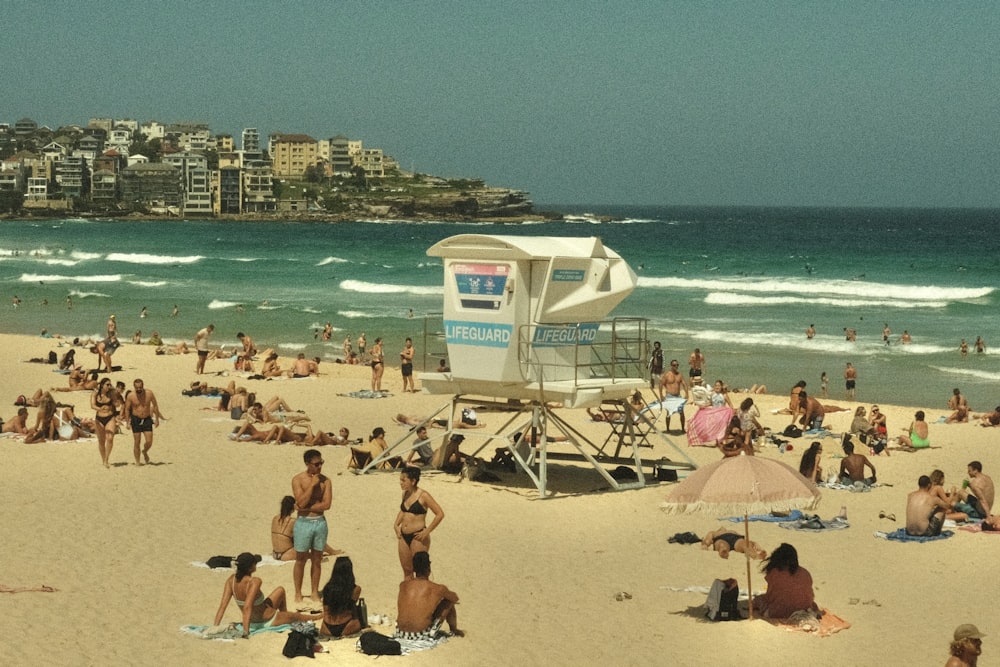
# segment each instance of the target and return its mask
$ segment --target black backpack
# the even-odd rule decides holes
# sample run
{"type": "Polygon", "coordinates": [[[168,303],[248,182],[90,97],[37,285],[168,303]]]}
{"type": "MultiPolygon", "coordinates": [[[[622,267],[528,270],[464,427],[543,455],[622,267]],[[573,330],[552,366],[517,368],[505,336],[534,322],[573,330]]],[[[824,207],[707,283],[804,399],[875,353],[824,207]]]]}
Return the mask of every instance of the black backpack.
{"type": "Polygon", "coordinates": [[[358,641],[358,646],[362,652],[368,655],[402,655],[401,646],[399,642],[392,638],[374,631],[370,631],[361,635],[358,641]]]}

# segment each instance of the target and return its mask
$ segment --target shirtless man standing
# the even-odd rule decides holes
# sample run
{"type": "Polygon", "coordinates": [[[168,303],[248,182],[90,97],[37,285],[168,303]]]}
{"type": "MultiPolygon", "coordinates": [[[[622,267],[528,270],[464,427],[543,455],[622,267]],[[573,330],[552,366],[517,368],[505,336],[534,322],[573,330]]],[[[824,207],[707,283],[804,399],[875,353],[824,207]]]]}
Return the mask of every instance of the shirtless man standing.
{"type": "Polygon", "coordinates": [[[414,350],[411,337],[406,337],[403,350],[400,352],[401,370],[403,385],[403,392],[416,392],[413,379],[413,366],[414,350]]]}
{"type": "Polygon", "coordinates": [[[208,340],[215,328],[212,323],[206,327],[199,330],[194,337],[194,345],[197,352],[198,358],[196,366],[196,373],[201,375],[204,371],[205,362],[208,356],[208,340]]]}
{"type": "Polygon", "coordinates": [[[303,600],[302,587],[306,562],[311,561],[311,599],[316,606],[322,602],[319,591],[323,553],[328,539],[328,527],[324,514],[332,505],[332,481],[321,472],[324,463],[321,453],[314,449],[309,449],[302,455],[307,469],[292,478],[292,493],[297,511],[297,517],[293,531],[295,562],[293,569],[293,579],[295,591],[295,601],[300,604],[303,600]]]}
{"type": "Polygon", "coordinates": [[[140,458],[140,447],[143,436],[145,433],[145,445],[141,452],[145,463],[150,463],[148,452],[153,445],[153,426],[159,426],[161,415],[153,392],[144,388],[143,380],[135,379],[133,385],[134,389],[125,400],[124,417],[130,423],[134,441],[134,454],[136,465],[144,465],[140,458]]]}
{"type": "Polygon", "coordinates": [[[992,514],[992,506],[995,495],[994,482],[989,476],[982,473],[982,464],[977,460],[969,463],[967,467],[968,481],[968,494],[964,500],[955,503],[956,511],[963,512],[973,519],[980,519],[992,514]]]}
{"type": "Polygon", "coordinates": [[[841,483],[845,485],[851,485],[856,482],[863,482],[866,486],[871,486],[877,481],[876,474],[876,470],[867,457],[861,454],[854,453],[854,443],[847,439],[842,446],[846,457],[842,459],[839,474],[841,483]],[[871,476],[867,478],[864,475],[865,467],[871,468],[871,476]]]}
{"type": "Polygon", "coordinates": [[[939,535],[945,518],[945,513],[950,509],[949,505],[938,497],[931,493],[931,479],[926,475],[922,475],[918,480],[918,489],[908,494],[906,512],[906,533],[913,536],[920,536],[929,537],[939,535]]]}
{"type": "MultiPolygon", "coordinates": [[[[675,398],[680,397],[682,389],[685,400],[689,398],[689,394],[687,385],[683,377],[678,371],[679,363],[676,359],[670,361],[670,368],[661,377],[659,389],[659,397],[661,402],[670,397],[675,398]]],[[[666,416],[666,430],[669,431],[671,416],[669,409],[665,408],[666,416]]],[[[682,432],[685,428],[685,418],[683,408],[679,411],[682,432]]]]}
{"type": "Polygon", "coordinates": [[[459,600],[458,595],[443,585],[428,580],[431,573],[429,553],[422,551],[414,554],[413,559],[414,578],[409,578],[401,582],[397,602],[397,619],[395,636],[406,638],[434,638],[443,622],[447,622],[452,635],[461,637],[465,634],[457,626],[457,613],[455,607],[459,600]]]}
{"type": "Polygon", "coordinates": [[[695,348],[691,355],[689,357],[689,364],[690,368],[689,373],[689,378],[700,377],[704,374],[705,358],[699,348],[695,348]]]}
{"type": "Polygon", "coordinates": [[[848,400],[854,400],[855,398],[857,371],[853,366],[851,362],[847,362],[844,374],[846,391],[848,400]]]}

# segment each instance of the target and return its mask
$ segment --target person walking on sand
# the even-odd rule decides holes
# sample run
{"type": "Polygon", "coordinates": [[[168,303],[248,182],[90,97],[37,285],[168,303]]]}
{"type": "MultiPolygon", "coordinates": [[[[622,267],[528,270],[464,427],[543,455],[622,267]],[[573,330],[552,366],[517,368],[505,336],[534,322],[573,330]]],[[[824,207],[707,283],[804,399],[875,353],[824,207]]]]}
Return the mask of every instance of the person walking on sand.
{"type": "MultiPolygon", "coordinates": [[[[688,386],[679,371],[679,362],[675,359],[670,361],[670,368],[661,378],[659,388],[659,396],[661,404],[666,415],[666,430],[670,431],[671,409],[664,402],[673,398],[673,402],[677,403],[682,390],[686,401],[689,397],[688,386]]],[[[680,417],[681,430],[684,431],[685,427],[684,406],[681,402],[677,410],[680,417]]]]}
{"type": "Polygon", "coordinates": [[[401,370],[403,384],[402,392],[406,393],[408,391],[416,393],[413,377],[413,367],[414,349],[411,337],[406,337],[403,350],[400,352],[401,370]]]}
{"type": "Polygon", "coordinates": [[[331,480],[321,473],[324,462],[321,453],[314,449],[309,449],[302,455],[307,469],[292,478],[292,494],[295,499],[297,517],[293,531],[293,541],[296,554],[293,575],[295,602],[300,604],[303,600],[302,587],[306,562],[310,561],[311,597],[315,604],[321,601],[319,590],[323,554],[328,538],[328,527],[324,513],[332,505],[332,487],[331,480]]]}
{"type": "Polygon", "coordinates": [[[857,371],[853,366],[851,362],[847,362],[844,374],[847,399],[853,401],[855,398],[857,371]]]}
{"type": "Polygon", "coordinates": [[[150,462],[149,452],[153,443],[153,430],[154,426],[158,427],[161,417],[155,395],[151,391],[144,388],[144,383],[142,379],[135,379],[133,385],[134,391],[128,394],[125,400],[124,417],[129,422],[133,433],[134,447],[134,454],[136,465],[142,465],[150,462]],[[141,452],[144,461],[140,461],[140,448],[144,435],[146,443],[141,452]]]}
{"type": "Polygon", "coordinates": [[[197,352],[197,358],[196,373],[201,375],[204,371],[205,362],[208,356],[209,350],[208,345],[209,337],[215,329],[214,324],[211,324],[199,330],[194,337],[194,345],[197,352]]]}
{"type": "Polygon", "coordinates": [[[974,624],[962,624],[957,627],[953,634],[953,640],[949,646],[950,658],[946,663],[945,667],[976,667],[978,659],[982,652],[982,640],[986,635],[980,632],[974,624]]]}

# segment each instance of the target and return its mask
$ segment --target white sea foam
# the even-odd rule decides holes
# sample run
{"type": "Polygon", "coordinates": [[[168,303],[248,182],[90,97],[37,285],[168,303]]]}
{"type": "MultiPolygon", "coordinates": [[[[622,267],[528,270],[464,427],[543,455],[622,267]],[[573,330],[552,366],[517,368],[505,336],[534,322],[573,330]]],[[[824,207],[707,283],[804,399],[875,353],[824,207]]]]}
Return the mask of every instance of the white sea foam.
{"type": "Polygon", "coordinates": [[[931,368],[944,374],[962,377],[962,376],[992,382],[1000,381],[1000,372],[992,372],[979,369],[949,367],[931,366],[931,368]]]}
{"type": "Polygon", "coordinates": [[[146,287],[160,287],[165,286],[169,283],[166,281],[153,281],[129,280],[131,281],[126,281],[128,284],[137,286],[146,287]]]}
{"type": "Polygon", "coordinates": [[[349,260],[333,256],[328,256],[316,264],[316,266],[322,266],[327,265],[333,263],[345,263],[349,262],[349,260]]]}
{"type": "Polygon", "coordinates": [[[72,276],[56,274],[26,274],[21,275],[19,282],[119,282],[122,278],[120,274],[93,275],[81,276],[72,276]]]}
{"type": "Polygon", "coordinates": [[[697,329],[687,329],[665,326],[659,330],[669,335],[685,337],[696,340],[719,344],[727,348],[735,346],[773,348],[806,351],[823,354],[846,354],[865,357],[902,354],[919,355],[931,355],[951,351],[952,347],[924,344],[911,344],[905,345],[894,343],[887,347],[879,340],[849,342],[840,336],[819,335],[811,340],[799,335],[791,336],[787,332],[771,331],[748,332],[735,330],[697,329]]]}
{"type": "Polygon", "coordinates": [[[208,304],[207,308],[215,310],[218,309],[235,308],[241,304],[239,302],[225,301],[214,299],[208,304]]]}
{"type": "Polygon", "coordinates": [[[105,298],[110,298],[110,295],[102,293],[96,292],[83,292],[76,290],[72,290],[69,292],[69,296],[79,299],[94,297],[105,298]]]}
{"type": "Polygon", "coordinates": [[[360,311],[337,311],[337,315],[344,318],[353,319],[376,317],[375,313],[371,313],[360,311]]]}
{"type": "Polygon", "coordinates": [[[152,264],[156,265],[179,264],[191,264],[200,261],[204,257],[199,255],[187,256],[179,256],[157,255],[141,253],[111,253],[106,256],[106,260],[120,262],[140,264],[152,264]]]}
{"type": "Polygon", "coordinates": [[[726,292],[713,292],[706,295],[704,302],[711,305],[736,306],[754,305],[761,306],[807,304],[807,305],[852,308],[856,309],[861,308],[945,308],[949,302],[941,301],[904,301],[874,298],[869,299],[855,298],[850,299],[812,296],[754,296],[745,294],[726,292]]]}
{"type": "Polygon", "coordinates": [[[79,262],[75,260],[53,258],[44,260],[43,263],[47,265],[64,266],[75,266],[79,262]]]}
{"type": "Polygon", "coordinates": [[[338,285],[342,290],[363,293],[393,294],[436,295],[442,295],[444,290],[442,286],[430,286],[400,285],[380,283],[374,283],[356,280],[344,280],[338,285]]]}
{"type": "Polygon", "coordinates": [[[89,260],[98,259],[102,257],[103,255],[99,253],[95,253],[82,251],[78,250],[73,250],[70,254],[71,257],[78,260],[89,260]]]}
{"type": "Polygon", "coordinates": [[[279,342],[277,345],[278,348],[292,350],[302,350],[306,348],[307,344],[303,343],[279,342]]]}
{"type": "Polygon", "coordinates": [[[638,286],[642,288],[704,290],[714,292],[759,293],[805,295],[813,299],[817,295],[852,297],[867,300],[871,299],[912,301],[927,302],[948,302],[973,300],[988,296],[996,290],[992,287],[971,288],[892,284],[844,280],[811,280],[799,278],[745,278],[694,279],[674,277],[643,277],[638,278],[638,286]]]}
{"type": "Polygon", "coordinates": [[[314,314],[318,314],[322,312],[322,311],[309,307],[305,307],[301,308],[301,312],[304,312],[314,314]]]}

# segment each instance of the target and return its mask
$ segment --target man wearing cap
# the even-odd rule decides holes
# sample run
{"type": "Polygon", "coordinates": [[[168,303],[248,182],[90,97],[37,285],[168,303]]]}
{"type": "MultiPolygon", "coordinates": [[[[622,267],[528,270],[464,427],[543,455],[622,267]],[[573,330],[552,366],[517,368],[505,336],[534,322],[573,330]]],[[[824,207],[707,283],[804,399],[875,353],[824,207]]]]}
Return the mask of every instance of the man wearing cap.
{"type": "Polygon", "coordinates": [[[414,554],[413,559],[414,578],[408,578],[401,582],[397,601],[397,622],[394,636],[407,639],[434,639],[443,622],[447,622],[449,629],[453,635],[461,637],[465,635],[457,626],[457,615],[455,607],[459,600],[458,595],[443,585],[428,580],[431,572],[429,553],[421,551],[414,554]]]}
{"type": "Polygon", "coordinates": [[[303,458],[307,469],[292,478],[292,489],[297,511],[297,518],[293,528],[293,543],[296,554],[293,575],[296,603],[302,602],[303,596],[301,592],[306,562],[311,561],[311,597],[315,605],[322,603],[319,591],[322,558],[328,538],[328,527],[324,513],[332,505],[332,485],[330,479],[322,474],[323,460],[319,450],[309,449],[304,454],[303,458]]]}
{"type": "Polygon", "coordinates": [[[962,624],[956,628],[953,635],[954,639],[950,645],[951,656],[944,667],[975,667],[978,662],[978,658],[982,651],[982,638],[987,636],[980,632],[974,624],[962,624]]]}

